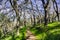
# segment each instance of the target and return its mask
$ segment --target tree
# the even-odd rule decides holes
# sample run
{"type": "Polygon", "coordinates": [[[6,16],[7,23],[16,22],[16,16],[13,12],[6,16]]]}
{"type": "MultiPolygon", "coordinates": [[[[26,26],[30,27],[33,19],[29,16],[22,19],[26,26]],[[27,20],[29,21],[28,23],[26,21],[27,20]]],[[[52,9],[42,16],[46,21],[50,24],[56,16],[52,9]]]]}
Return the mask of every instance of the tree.
{"type": "Polygon", "coordinates": [[[25,13],[26,11],[24,9],[24,15],[23,13],[24,21],[24,25],[26,28],[26,14],[25,13]]]}
{"type": "Polygon", "coordinates": [[[56,0],[52,0],[53,2],[53,7],[57,15],[58,19],[58,21],[60,21],[59,18],[58,8],[58,4],[57,4],[56,0]],[[56,10],[54,5],[54,3],[56,6],[56,10]]]}
{"type": "Polygon", "coordinates": [[[28,0],[25,0],[25,3],[23,4],[27,4],[28,2],[28,0]]]}
{"type": "Polygon", "coordinates": [[[41,13],[39,11],[38,6],[36,2],[36,0],[35,0],[36,6],[36,8],[39,14],[38,19],[38,23],[41,24],[41,13]]]}
{"type": "Polygon", "coordinates": [[[34,24],[33,23],[34,28],[36,24],[35,13],[33,9],[33,5],[31,0],[30,1],[32,10],[33,14],[32,12],[33,16],[34,24]]]}
{"type": "Polygon", "coordinates": [[[15,11],[16,15],[16,20],[17,18],[16,23],[17,21],[16,25],[16,29],[17,33],[19,32],[18,29],[20,25],[20,19],[18,7],[17,2],[17,0],[12,0],[14,1],[10,0],[9,0],[12,7],[15,11]]]}
{"type": "Polygon", "coordinates": [[[45,14],[45,19],[44,17],[45,21],[44,25],[47,25],[48,21],[48,17],[46,16],[48,16],[47,9],[49,2],[49,0],[45,0],[48,2],[46,4],[44,0],[41,0],[44,8],[45,14]]]}

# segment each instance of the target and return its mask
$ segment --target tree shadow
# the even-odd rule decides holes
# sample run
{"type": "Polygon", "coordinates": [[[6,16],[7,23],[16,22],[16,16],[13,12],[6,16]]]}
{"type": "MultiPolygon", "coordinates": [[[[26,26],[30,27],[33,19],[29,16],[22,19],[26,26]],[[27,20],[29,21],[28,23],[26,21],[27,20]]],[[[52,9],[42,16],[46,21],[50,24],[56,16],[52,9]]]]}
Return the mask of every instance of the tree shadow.
{"type": "Polygon", "coordinates": [[[44,32],[44,28],[40,27],[33,27],[35,28],[30,28],[34,33],[32,34],[37,35],[44,32]]]}
{"type": "Polygon", "coordinates": [[[60,40],[60,34],[56,34],[50,33],[52,34],[48,34],[45,38],[44,40],[60,40]]]}
{"type": "Polygon", "coordinates": [[[49,31],[49,30],[58,29],[60,28],[60,24],[55,25],[57,26],[51,26],[53,27],[47,26],[46,28],[44,27],[39,26],[41,27],[33,27],[29,28],[33,30],[31,31],[34,31],[34,34],[37,35],[42,33],[45,32],[45,33],[49,31]]]}

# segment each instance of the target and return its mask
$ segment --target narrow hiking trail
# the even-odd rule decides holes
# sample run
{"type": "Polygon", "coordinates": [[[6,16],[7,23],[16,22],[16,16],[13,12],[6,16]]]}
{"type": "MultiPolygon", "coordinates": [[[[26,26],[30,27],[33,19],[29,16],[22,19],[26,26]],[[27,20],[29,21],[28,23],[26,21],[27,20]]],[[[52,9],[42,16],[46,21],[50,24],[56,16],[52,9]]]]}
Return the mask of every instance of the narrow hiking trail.
{"type": "Polygon", "coordinates": [[[36,38],[29,29],[28,31],[27,29],[26,36],[27,37],[26,40],[36,40],[36,38]]]}

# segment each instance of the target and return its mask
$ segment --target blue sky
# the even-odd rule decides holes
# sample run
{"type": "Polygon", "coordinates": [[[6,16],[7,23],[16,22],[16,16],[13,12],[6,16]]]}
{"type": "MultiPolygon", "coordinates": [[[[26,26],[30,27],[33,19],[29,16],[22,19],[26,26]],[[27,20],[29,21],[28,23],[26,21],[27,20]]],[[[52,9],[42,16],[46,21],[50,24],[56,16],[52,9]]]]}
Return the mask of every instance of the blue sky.
{"type": "MultiPolygon", "coordinates": [[[[35,0],[37,1],[35,4],[34,0],[32,0],[32,2],[35,10],[36,8],[36,3],[38,5],[38,9],[41,10],[44,10],[42,4],[43,3],[39,0],[35,0]]],[[[5,5],[5,9],[7,7],[11,7],[10,3],[8,2],[10,1],[6,2],[6,4],[3,3],[7,0],[3,0],[4,1],[0,2],[0,5],[1,3],[2,5],[1,4],[0,7],[1,10],[2,6],[3,5],[5,5]]],[[[60,0],[56,0],[58,4],[59,9],[60,11],[60,0]]],[[[19,0],[18,3],[19,4],[25,0],[19,0]]],[[[51,7],[52,8],[52,4],[51,7]]],[[[51,9],[51,10],[52,10],[53,9],[51,9]]],[[[42,12],[43,12],[44,11],[42,11],[42,12]]],[[[0,1],[1,1],[1,0],[0,0],[0,1]]]]}
{"type": "MultiPolygon", "coordinates": [[[[10,5],[9,1],[7,3],[6,0],[3,0],[2,2],[0,2],[0,9],[3,8],[4,5],[4,8],[7,8],[2,10],[0,10],[0,12],[2,12],[2,13],[6,13],[6,12],[10,14],[8,14],[8,17],[11,17],[13,15],[15,16],[16,15],[15,12],[12,11],[11,12],[9,12],[10,11],[10,9],[8,9],[7,7],[11,7],[11,5],[10,5]],[[5,2],[6,2],[6,5],[5,2]]],[[[43,14],[44,13],[44,9],[41,0],[36,0],[36,3],[35,2],[34,0],[32,0],[32,1],[34,8],[36,10],[35,13],[36,15],[39,15],[39,13],[37,13],[38,12],[36,8],[36,4],[38,5],[38,8],[40,11],[42,15],[45,15],[43,14]],[[36,11],[37,11],[37,12],[36,11]]],[[[56,2],[58,3],[58,9],[60,13],[60,0],[56,0],[56,2]]],[[[51,5],[51,8],[50,8],[50,13],[53,13],[54,10],[53,10],[53,6],[51,5]]],[[[19,0],[19,1],[17,1],[18,4],[21,4],[21,2],[23,2],[23,0],[19,0]]],[[[31,8],[31,5],[29,4],[29,5],[27,5],[28,8],[31,8]]],[[[25,17],[29,17],[29,15],[27,14],[28,16],[25,17]]],[[[31,13],[30,10],[29,11],[31,13]]],[[[51,4],[51,3],[50,3],[51,4]]],[[[27,9],[26,9],[27,10],[27,9]]]]}
{"type": "MultiPolygon", "coordinates": [[[[41,3],[41,1],[37,0],[38,5],[42,4],[41,3]]],[[[8,2],[7,1],[6,6],[10,6],[10,3],[8,2]]],[[[18,4],[22,2],[23,2],[23,0],[19,0],[18,3],[18,4]]],[[[56,0],[59,5],[60,5],[60,0],[56,0]]],[[[35,4],[34,0],[32,0],[32,1],[35,6],[36,2],[35,4]]],[[[3,1],[2,4],[3,3],[7,0],[3,0],[3,1]]],[[[1,2],[0,3],[1,5],[1,2]]],[[[1,0],[0,0],[0,1],[1,1],[1,0]]]]}

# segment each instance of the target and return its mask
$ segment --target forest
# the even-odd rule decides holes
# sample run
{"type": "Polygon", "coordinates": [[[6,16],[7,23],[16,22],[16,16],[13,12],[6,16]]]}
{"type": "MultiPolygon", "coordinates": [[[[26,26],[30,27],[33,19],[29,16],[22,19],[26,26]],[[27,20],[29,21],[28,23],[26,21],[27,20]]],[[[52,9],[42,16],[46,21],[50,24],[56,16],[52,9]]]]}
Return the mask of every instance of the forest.
{"type": "Polygon", "coordinates": [[[0,0],[0,40],[60,40],[60,0],[0,0]]]}

